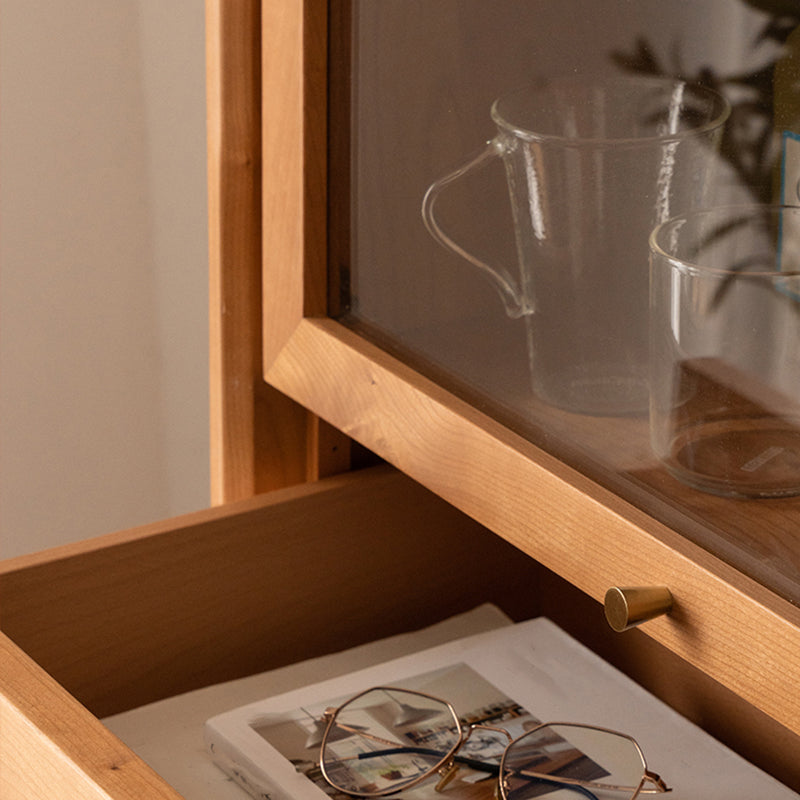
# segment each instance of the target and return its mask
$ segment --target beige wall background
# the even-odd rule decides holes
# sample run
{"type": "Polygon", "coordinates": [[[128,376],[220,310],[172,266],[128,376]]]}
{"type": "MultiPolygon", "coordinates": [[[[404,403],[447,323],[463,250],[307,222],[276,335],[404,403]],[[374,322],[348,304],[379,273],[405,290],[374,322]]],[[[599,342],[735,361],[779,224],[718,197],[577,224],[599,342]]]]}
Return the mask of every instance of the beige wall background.
{"type": "Polygon", "coordinates": [[[202,0],[0,0],[0,555],[8,557],[173,515],[208,505],[207,306],[207,239],[205,167],[204,10],[202,0]]]}

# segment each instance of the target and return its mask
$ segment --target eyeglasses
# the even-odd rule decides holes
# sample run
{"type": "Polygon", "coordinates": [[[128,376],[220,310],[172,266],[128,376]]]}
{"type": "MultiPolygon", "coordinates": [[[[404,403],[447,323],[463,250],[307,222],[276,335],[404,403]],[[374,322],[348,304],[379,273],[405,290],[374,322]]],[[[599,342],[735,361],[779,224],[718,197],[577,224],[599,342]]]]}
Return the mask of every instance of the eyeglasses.
{"type": "Polygon", "coordinates": [[[642,795],[671,791],[658,775],[648,770],[641,748],[631,736],[595,726],[566,723],[536,723],[518,706],[495,713],[511,728],[526,722],[533,726],[514,738],[508,730],[478,721],[464,726],[449,702],[421,692],[391,687],[376,687],[358,694],[337,708],[328,709],[322,719],[326,725],[320,749],[320,769],[326,781],[337,790],[356,797],[373,798],[393,794],[412,787],[438,774],[437,791],[442,791],[462,766],[497,776],[501,800],[527,800],[545,795],[551,800],[576,800],[576,794],[591,800],[632,800],[642,795]]]}

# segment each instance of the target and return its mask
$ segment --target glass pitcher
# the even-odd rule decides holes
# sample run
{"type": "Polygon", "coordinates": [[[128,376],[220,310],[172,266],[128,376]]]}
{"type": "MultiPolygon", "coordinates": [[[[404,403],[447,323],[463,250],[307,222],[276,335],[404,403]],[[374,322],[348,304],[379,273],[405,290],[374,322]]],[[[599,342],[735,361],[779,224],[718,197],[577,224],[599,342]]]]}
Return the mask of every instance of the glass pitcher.
{"type": "Polygon", "coordinates": [[[648,404],[648,237],[655,226],[670,216],[704,203],[721,131],[730,111],[727,100],[707,88],[669,79],[642,77],[613,77],[595,81],[560,76],[509,93],[494,102],[490,112],[498,132],[480,153],[429,186],[421,210],[427,229],[437,241],[482,270],[493,281],[511,317],[526,317],[531,380],[535,394],[547,403],[567,410],[597,415],[644,414],[648,404]],[[435,215],[437,200],[444,189],[499,158],[505,166],[518,259],[516,270],[478,259],[444,232],[435,215]]]}

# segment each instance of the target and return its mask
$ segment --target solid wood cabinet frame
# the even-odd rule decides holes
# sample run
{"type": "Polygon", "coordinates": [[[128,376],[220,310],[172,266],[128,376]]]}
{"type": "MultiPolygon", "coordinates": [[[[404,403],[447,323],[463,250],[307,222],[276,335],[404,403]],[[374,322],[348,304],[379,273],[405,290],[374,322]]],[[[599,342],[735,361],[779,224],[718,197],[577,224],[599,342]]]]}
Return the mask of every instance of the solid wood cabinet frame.
{"type": "MultiPolygon", "coordinates": [[[[212,285],[212,451],[215,509],[0,564],[0,796],[9,800],[59,797],[125,800],[176,799],[180,796],[104,728],[95,718],[203,685],[282,665],[425,624],[489,599],[517,618],[545,613],[686,714],[789,783],[800,789],[800,692],[800,610],[520,437],[327,316],[328,2],[318,0],[208,0],[209,83],[209,165],[212,285]],[[609,585],[669,585],[676,602],[672,613],[619,636],[604,625],[599,603],[609,585]],[[394,465],[317,478],[347,469],[351,439],[394,465]],[[388,574],[406,590],[390,594],[382,591],[388,574]]],[[[344,2],[330,2],[331,13],[347,10],[344,2]]]]}
{"type": "Polygon", "coordinates": [[[266,2],[263,7],[262,46],[265,54],[263,110],[280,110],[280,124],[263,126],[264,241],[272,244],[264,253],[264,367],[267,382],[367,447],[595,599],[600,600],[611,585],[668,585],[676,601],[673,612],[646,625],[648,635],[795,733],[800,733],[800,610],[759,585],[657,521],[522,439],[325,315],[327,131],[327,4],[319,0],[298,3],[266,2]]]}

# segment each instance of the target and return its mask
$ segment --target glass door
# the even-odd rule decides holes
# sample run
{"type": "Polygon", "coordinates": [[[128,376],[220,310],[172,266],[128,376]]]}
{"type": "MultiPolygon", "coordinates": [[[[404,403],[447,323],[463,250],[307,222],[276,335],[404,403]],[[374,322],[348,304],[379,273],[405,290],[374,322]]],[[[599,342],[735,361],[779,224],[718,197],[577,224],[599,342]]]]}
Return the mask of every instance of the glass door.
{"type": "MultiPolygon", "coordinates": [[[[795,603],[800,600],[800,501],[793,498],[751,500],[721,496],[686,485],[661,464],[652,449],[648,405],[648,234],[658,221],[700,205],[781,201],[783,183],[794,185],[783,152],[800,126],[800,91],[795,86],[800,18],[777,3],[679,2],[530,3],[526,0],[426,2],[422,0],[355,0],[347,13],[334,14],[331,39],[330,180],[331,311],[338,320],[520,435],[795,603]],[[676,114],[672,137],[654,129],[676,114]],[[660,85],[669,96],[664,102],[653,95],[660,85]]],[[[800,397],[799,342],[788,357],[788,392],[800,397]]],[[[768,443],[742,459],[742,475],[779,448],[768,443]]],[[[739,312],[757,318],[758,310],[745,305],[739,312]]]]}

